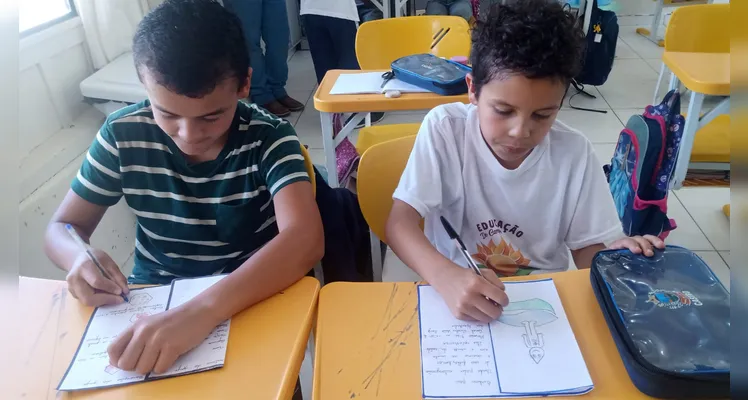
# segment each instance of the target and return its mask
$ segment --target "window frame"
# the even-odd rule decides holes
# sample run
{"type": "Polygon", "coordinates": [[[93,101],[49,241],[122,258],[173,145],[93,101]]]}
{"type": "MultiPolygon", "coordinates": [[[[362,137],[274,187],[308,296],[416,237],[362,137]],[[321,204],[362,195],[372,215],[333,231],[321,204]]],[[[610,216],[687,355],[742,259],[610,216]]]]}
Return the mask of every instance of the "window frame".
{"type": "Polygon", "coordinates": [[[23,31],[19,32],[19,37],[24,38],[44,30],[67,20],[77,17],[78,15],[74,0],[63,0],[69,5],[70,11],[66,14],[46,22],[27,29],[23,31]]]}

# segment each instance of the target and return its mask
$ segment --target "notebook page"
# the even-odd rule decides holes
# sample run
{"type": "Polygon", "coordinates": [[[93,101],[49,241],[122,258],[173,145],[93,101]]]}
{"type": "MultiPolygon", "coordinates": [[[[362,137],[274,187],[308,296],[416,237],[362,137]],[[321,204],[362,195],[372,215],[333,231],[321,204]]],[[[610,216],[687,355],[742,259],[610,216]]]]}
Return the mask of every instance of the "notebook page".
{"type": "Polygon", "coordinates": [[[116,305],[99,307],[94,312],[77,351],[65,375],[58,386],[58,390],[64,391],[96,388],[120,385],[143,381],[146,376],[133,372],[123,371],[109,364],[109,358],[106,347],[122,332],[139,318],[165,311],[167,306],[171,286],[159,286],[150,288],[130,290],[129,302],[116,305]]]}
{"type": "Polygon", "coordinates": [[[488,324],[465,322],[455,319],[433,286],[419,286],[419,309],[421,344],[422,387],[424,397],[469,398],[496,396],[500,393],[491,341],[490,329],[488,324]]]}
{"type": "Polygon", "coordinates": [[[511,302],[499,320],[490,324],[501,391],[507,394],[550,394],[557,392],[585,393],[591,389],[593,384],[552,279],[547,280],[518,282],[505,282],[506,292],[511,302]]]}
{"type": "Polygon", "coordinates": [[[381,93],[382,88],[381,87],[384,81],[382,76],[385,71],[380,72],[348,73],[340,74],[330,91],[330,95],[353,94],[368,94],[381,93]]]}
{"type": "MultiPolygon", "coordinates": [[[[230,319],[217,326],[200,345],[179,357],[171,368],[162,374],[151,374],[148,378],[159,378],[187,374],[221,367],[224,365],[230,325],[230,319]]],[[[172,284],[173,287],[169,304],[169,309],[177,307],[192,299],[206,289],[225,277],[227,275],[216,275],[200,278],[175,280],[172,284]]]]}

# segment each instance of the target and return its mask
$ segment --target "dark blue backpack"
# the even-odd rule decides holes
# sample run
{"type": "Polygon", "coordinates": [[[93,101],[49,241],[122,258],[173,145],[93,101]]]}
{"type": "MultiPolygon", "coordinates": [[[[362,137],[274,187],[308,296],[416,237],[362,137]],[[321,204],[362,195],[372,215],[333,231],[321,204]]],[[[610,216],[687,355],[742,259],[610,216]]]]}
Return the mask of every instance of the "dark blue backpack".
{"type": "Polygon", "coordinates": [[[597,0],[591,0],[592,2],[589,19],[590,23],[586,37],[586,47],[583,64],[583,68],[581,72],[575,79],[575,84],[600,86],[605,83],[612,69],[615,54],[619,31],[619,27],[616,14],[612,11],[601,10],[598,6],[597,0]]]}
{"type": "Polygon", "coordinates": [[[664,239],[676,226],[675,221],[667,217],[667,201],[671,179],[683,130],[684,119],[680,113],[680,94],[674,90],[666,95],[661,104],[654,106],[648,106],[643,114],[630,117],[619,138],[611,163],[603,167],[624,231],[628,236],[639,235],[653,235],[664,239]]]}

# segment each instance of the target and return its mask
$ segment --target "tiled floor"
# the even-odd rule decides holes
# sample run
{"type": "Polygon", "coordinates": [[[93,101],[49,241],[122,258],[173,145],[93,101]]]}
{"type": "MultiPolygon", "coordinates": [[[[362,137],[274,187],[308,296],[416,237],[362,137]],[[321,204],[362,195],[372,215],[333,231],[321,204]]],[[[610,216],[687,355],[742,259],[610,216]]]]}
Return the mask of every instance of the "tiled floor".
{"type": "MultiPolygon", "coordinates": [[[[663,50],[634,32],[636,27],[648,25],[652,18],[624,5],[619,13],[620,32],[615,64],[607,82],[603,86],[587,88],[598,98],[590,99],[580,95],[573,97],[571,104],[581,107],[605,110],[605,114],[570,109],[568,94],[558,118],[585,133],[595,145],[598,156],[603,162],[607,162],[612,154],[620,130],[631,115],[641,112],[645,106],[651,103],[661,63],[660,58],[663,50]]],[[[669,215],[676,220],[678,227],[666,241],[671,244],[684,246],[698,252],[712,268],[725,285],[729,287],[729,220],[722,214],[721,207],[729,201],[730,192],[728,188],[687,188],[674,192],[669,199],[669,215]]],[[[302,101],[306,100],[307,110],[289,118],[304,143],[310,146],[310,153],[316,164],[324,164],[319,114],[314,108],[312,99],[315,88],[315,76],[309,52],[299,51],[290,60],[290,79],[287,87],[291,95],[302,101]]],[[[389,252],[384,272],[385,280],[411,280],[418,278],[389,252]]],[[[398,123],[420,122],[427,111],[403,113],[388,113],[382,124],[398,123]]],[[[667,76],[660,85],[660,96],[665,93],[667,86],[667,76]]],[[[687,106],[687,95],[682,106],[684,113],[687,106]]],[[[650,10],[651,4],[644,4],[643,10],[650,10]]]]}

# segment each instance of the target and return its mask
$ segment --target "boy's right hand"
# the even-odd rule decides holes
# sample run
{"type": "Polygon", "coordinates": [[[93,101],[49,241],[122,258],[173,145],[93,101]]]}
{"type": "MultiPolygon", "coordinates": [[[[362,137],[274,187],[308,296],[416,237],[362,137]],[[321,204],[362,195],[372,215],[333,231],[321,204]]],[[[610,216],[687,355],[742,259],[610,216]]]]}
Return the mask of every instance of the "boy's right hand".
{"type": "Polygon", "coordinates": [[[85,251],[81,251],[69,271],[66,278],[69,290],[72,296],[88,306],[96,307],[109,304],[118,304],[124,301],[120,294],[129,292],[126,279],[116,264],[109,255],[99,249],[92,249],[92,252],[112,279],[107,279],[89,257],[85,251]]]}
{"type": "Polygon", "coordinates": [[[455,317],[462,320],[489,323],[499,318],[503,310],[503,306],[508,305],[509,300],[504,290],[505,286],[492,270],[481,269],[483,276],[478,276],[470,269],[453,264],[444,269],[444,274],[440,275],[437,281],[431,283],[441,295],[455,317]],[[500,305],[496,307],[487,297],[500,305]]]}

